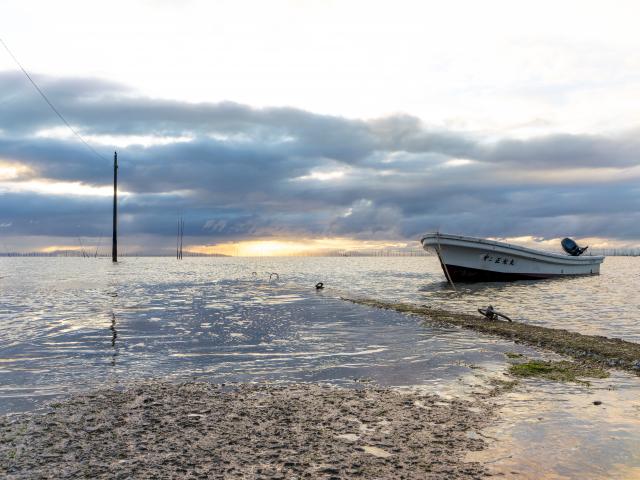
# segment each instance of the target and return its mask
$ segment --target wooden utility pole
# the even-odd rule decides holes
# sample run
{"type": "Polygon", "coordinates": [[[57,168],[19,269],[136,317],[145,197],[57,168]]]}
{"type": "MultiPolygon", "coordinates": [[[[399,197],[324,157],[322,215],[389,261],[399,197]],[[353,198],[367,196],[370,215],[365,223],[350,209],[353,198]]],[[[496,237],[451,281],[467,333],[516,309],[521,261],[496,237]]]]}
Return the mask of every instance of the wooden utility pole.
{"type": "Polygon", "coordinates": [[[117,262],[117,203],[117,175],[118,169],[117,156],[117,152],[114,152],[114,184],[113,207],[113,226],[112,249],[112,262],[117,262]]]}

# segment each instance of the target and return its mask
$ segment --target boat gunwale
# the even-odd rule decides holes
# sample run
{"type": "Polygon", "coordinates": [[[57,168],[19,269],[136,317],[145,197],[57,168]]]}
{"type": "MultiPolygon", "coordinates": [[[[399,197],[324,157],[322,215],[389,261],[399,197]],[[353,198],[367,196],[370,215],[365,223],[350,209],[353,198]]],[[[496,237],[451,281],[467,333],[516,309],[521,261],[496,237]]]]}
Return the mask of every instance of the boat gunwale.
{"type": "MultiPolygon", "coordinates": [[[[558,260],[567,261],[570,263],[583,263],[587,264],[592,263],[602,263],[605,257],[601,255],[590,255],[578,256],[564,255],[559,253],[542,250],[538,250],[530,248],[503,242],[459,235],[446,234],[434,232],[424,234],[421,238],[421,243],[424,249],[426,239],[435,239],[434,246],[442,240],[451,240],[470,243],[476,245],[486,245],[505,249],[512,250],[530,255],[536,255],[558,260]]],[[[464,247],[464,245],[455,245],[457,246],[464,247]]]]}

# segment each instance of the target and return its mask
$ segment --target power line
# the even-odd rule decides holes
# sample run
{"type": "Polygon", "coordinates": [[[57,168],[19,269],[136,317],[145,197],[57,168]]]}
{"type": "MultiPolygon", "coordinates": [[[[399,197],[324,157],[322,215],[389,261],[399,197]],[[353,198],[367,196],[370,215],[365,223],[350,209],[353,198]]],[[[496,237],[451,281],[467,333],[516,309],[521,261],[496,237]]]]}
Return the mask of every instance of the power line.
{"type": "Polygon", "coordinates": [[[107,161],[107,159],[96,151],[70,124],[44,93],[11,51],[3,40],[0,37],[0,42],[34,87],[49,106],[64,123],[75,136],[95,155],[102,160],[107,161]]]}

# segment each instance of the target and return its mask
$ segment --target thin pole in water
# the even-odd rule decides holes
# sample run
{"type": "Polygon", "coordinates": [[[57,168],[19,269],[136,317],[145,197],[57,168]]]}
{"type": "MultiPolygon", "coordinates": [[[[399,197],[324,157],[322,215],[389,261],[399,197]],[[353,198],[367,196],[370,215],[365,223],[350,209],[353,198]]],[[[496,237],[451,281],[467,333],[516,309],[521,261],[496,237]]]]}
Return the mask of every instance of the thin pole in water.
{"type": "Polygon", "coordinates": [[[117,250],[117,175],[118,169],[117,156],[117,152],[114,152],[114,184],[113,207],[113,225],[112,248],[112,262],[117,262],[118,253],[117,250]]]}
{"type": "Polygon", "coordinates": [[[183,257],[183,246],[184,224],[184,219],[180,216],[177,222],[177,227],[176,250],[176,258],[180,261],[183,257]]]}
{"type": "Polygon", "coordinates": [[[180,259],[184,258],[183,257],[183,246],[184,226],[184,219],[181,219],[180,238],[180,259]]]}

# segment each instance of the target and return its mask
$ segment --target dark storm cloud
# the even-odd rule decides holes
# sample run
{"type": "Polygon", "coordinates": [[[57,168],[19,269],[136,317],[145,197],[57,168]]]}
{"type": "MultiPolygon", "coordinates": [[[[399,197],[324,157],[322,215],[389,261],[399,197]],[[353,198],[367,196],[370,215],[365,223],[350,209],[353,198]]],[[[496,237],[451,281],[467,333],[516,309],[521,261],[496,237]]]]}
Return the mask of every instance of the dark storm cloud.
{"type": "Polygon", "coordinates": [[[589,135],[552,135],[542,138],[527,140],[504,140],[479,152],[479,157],[488,161],[499,163],[508,163],[513,165],[538,166],[549,168],[576,167],[632,166],[640,164],[640,140],[636,131],[632,133],[612,138],[603,136],[589,135]]]}
{"type": "MultiPolygon", "coordinates": [[[[175,218],[180,213],[189,217],[188,235],[212,241],[237,238],[296,235],[342,235],[363,238],[414,238],[423,231],[435,228],[477,235],[594,235],[640,239],[639,221],[622,222],[622,218],[634,219],[640,210],[639,193],[633,175],[627,179],[622,173],[639,164],[640,143],[633,132],[610,136],[586,135],[555,135],[523,140],[489,140],[468,133],[429,128],[414,116],[398,115],[367,121],[315,114],[292,108],[254,108],[232,103],[198,104],[138,97],[123,86],[101,81],[36,77],[53,102],[84,135],[139,135],[158,138],[181,137],[162,145],[119,147],[121,188],[133,195],[122,198],[123,232],[174,236],[175,218]],[[606,183],[598,178],[599,169],[617,169],[621,174],[606,183]],[[594,174],[574,180],[572,169],[586,169],[594,174]],[[555,172],[553,183],[540,180],[555,172]],[[565,172],[560,182],[557,171],[565,172]]],[[[61,127],[59,121],[28,83],[14,72],[0,74],[0,162],[20,163],[30,169],[14,182],[31,179],[80,182],[98,187],[110,184],[112,150],[94,144],[105,158],[99,160],[76,139],[43,138],[38,131],[61,127]]],[[[109,198],[80,197],[0,192],[0,223],[14,235],[102,235],[109,211],[109,198]]]]}

